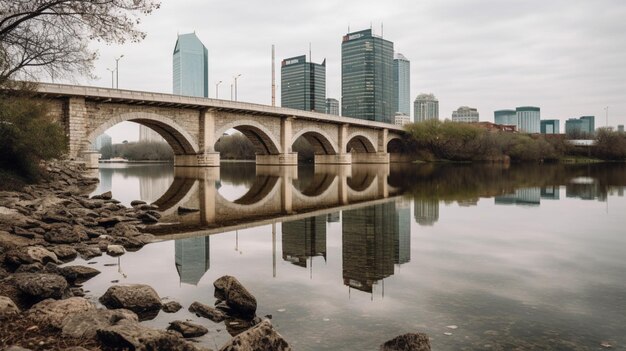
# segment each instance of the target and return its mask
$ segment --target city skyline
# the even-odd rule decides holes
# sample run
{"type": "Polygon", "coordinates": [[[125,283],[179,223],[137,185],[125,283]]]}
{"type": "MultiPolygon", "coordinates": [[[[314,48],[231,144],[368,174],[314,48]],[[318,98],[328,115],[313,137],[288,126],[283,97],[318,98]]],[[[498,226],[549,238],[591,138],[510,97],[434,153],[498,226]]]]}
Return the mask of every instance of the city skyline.
{"type": "Polygon", "coordinates": [[[378,35],[384,23],[384,38],[394,42],[397,51],[411,58],[411,101],[418,92],[431,91],[439,97],[442,111],[449,111],[466,104],[477,108],[490,121],[493,111],[511,106],[533,105],[541,107],[542,114],[564,121],[572,116],[593,115],[598,117],[598,127],[605,124],[605,107],[609,105],[609,125],[626,124],[626,104],[618,94],[626,88],[626,73],[620,62],[626,60],[626,50],[617,50],[626,39],[619,35],[626,30],[626,23],[620,20],[626,12],[626,4],[617,1],[579,2],[554,1],[549,3],[534,1],[513,4],[485,1],[479,6],[456,1],[419,3],[400,1],[391,4],[372,2],[320,2],[315,12],[304,6],[285,6],[281,4],[218,4],[209,8],[204,2],[190,1],[182,4],[164,0],[161,8],[142,22],[141,28],[149,34],[142,43],[111,46],[93,43],[100,51],[100,58],[95,64],[95,74],[101,78],[92,81],[84,78],[56,82],[74,82],[105,87],[110,86],[110,75],[106,70],[120,54],[126,55],[120,62],[120,88],[170,93],[171,77],[167,73],[171,64],[171,44],[179,33],[194,31],[209,49],[209,95],[214,98],[216,81],[221,80],[220,97],[228,98],[233,75],[241,73],[239,95],[241,101],[271,104],[271,45],[276,44],[276,58],[289,57],[307,50],[311,42],[313,62],[327,57],[327,96],[341,99],[341,36],[348,32],[372,27],[378,35]],[[267,24],[266,17],[279,15],[287,9],[292,13],[285,21],[267,24]],[[455,55],[465,48],[473,55],[455,55]],[[250,34],[258,27],[262,28],[261,34],[250,34]],[[587,42],[585,46],[571,45],[575,42],[587,42]],[[612,55],[596,55],[600,50],[612,55]],[[581,20],[589,25],[580,27],[581,20]],[[522,44],[526,50],[516,50],[522,44]]]}

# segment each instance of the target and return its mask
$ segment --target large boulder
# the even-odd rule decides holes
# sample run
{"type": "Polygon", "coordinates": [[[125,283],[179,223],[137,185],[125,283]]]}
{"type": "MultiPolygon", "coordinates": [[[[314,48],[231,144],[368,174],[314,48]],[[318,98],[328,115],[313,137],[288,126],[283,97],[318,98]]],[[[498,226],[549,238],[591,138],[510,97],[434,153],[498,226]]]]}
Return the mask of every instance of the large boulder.
{"type": "Polygon", "coordinates": [[[93,304],[84,298],[80,297],[72,297],[67,299],[62,300],[46,299],[34,305],[28,312],[28,316],[32,319],[40,323],[51,326],[55,328],[60,329],[65,318],[74,314],[77,313],[91,310],[95,308],[93,304]]]}
{"type": "Polygon", "coordinates": [[[406,333],[408,334],[400,335],[393,339],[386,342],[380,346],[380,351],[430,351],[431,349],[429,338],[426,334],[420,333],[406,333]]]}
{"type": "Polygon", "coordinates": [[[226,316],[223,312],[217,309],[207,305],[201,303],[197,301],[191,304],[188,310],[193,313],[194,313],[198,316],[210,319],[212,321],[218,323],[224,320],[226,316]]]}
{"type": "Polygon", "coordinates": [[[76,225],[72,227],[61,227],[51,231],[49,231],[44,235],[44,239],[50,243],[59,244],[68,244],[77,243],[88,238],[88,237],[83,226],[76,225]]]}
{"type": "Polygon", "coordinates": [[[97,332],[98,339],[106,346],[114,349],[125,349],[141,351],[164,350],[191,351],[199,350],[194,345],[186,341],[175,333],[152,329],[144,326],[138,323],[125,320],[121,320],[115,325],[98,329],[97,332]]]}
{"type": "Polygon", "coordinates": [[[167,313],[174,313],[178,312],[182,308],[181,304],[175,301],[170,301],[168,302],[163,304],[162,306],[162,310],[167,313]]]}
{"type": "Polygon", "coordinates": [[[0,296],[0,320],[9,318],[15,315],[20,313],[20,310],[12,300],[8,297],[4,296],[0,296]]]}
{"type": "Polygon", "coordinates": [[[131,285],[117,285],[111,286],[99,300],[105,306],[110,309],[125,308],[137,313],[140,319],[145,320],[154,318],[158,313],[162,305],[160,297],[152,287],[142,284],[135,284],[131,285]]]}
{"type": "Polygon", "coordinates": [[[292,350],[288,344],[278,332],[276,332],[269,320],[264,320],[252,328],[234,337],[219,349],[222,351],[255,351],[259,350],[284,351],[292,350]]]}
{"type": "Polygon", "coordinates": [[[72,246],[68,245],[59,245],[52,247],[50,250],[56,255],[58,259],[65,261],[68,261],[73,259],[77,257],[78,253],[77,252],[72,246]]]}
{"type": "Polygon", "coordinates": [[[27,295],[33,299],[38,301],[51,298],[54,299],[61,299],[69,296],[68,283],[64,277],[56,274],[44,273],[16,273],[11,278],[15,286],[23,293],[27,295]]]}
{"type": "Polygon", "coordinates": [[[226,302],[231,309],[231,314],[241,316],[241,317],[250,319],[254,318],[256,312],[257,304],[255,297],[249,292],[246,289],[235,277],[229,276],[223,276],[214,281],[215,292],[214,290],[214,295],[217,299],[226,301],[226,302]]]}
{"type": "Polygon", "coordinates": [[[208,333],[208,329],[200,325],[186,321],[177,320],[170,323],[169,327],[166,329],[175,331],[181,333],[183,337],[187,338],[191,338],[198,337],[204,335],[208,333]]]}
{"type": "Polygon", "coordinates": [[[73,266],[66,266],[59,269],[61,275],[65,277],[68,282],[73,283],[81,283],[88,280],[97,275],[101,273],[99,270],[90,267],[84,266],[77,265],[73,266]]]}
{"type": "Polygon", "coordinates": [[[127,320],[131,322],[138,322],[138,316],[132,311],[124,309],[109,310],[103,309],[92,309],[85,311],[71,314],[64,319],[62,323],[62,335],[68,337],[86,339],[90,339],[95,337],[98,329],[109,327],[114,325],[121,320],[127,320]]]}
{"type": "Polygon", "coordinates": [[[18,266],[22,264],[26,264],[39,263],[43,265],[49,262],[58,263],[59,261],[56,255],[52,252],[43,247],[39,246],[28,246],[13,249],[6,253],[5,258],[5,262],[10,266],[18,266]]]}
{"type": "Polygon", "coordinates": [[[30,245],[32,241],[24,237],[13,235],[6,231],[0,230],[0,247],[6,251],[20,247],[30,245]]]}

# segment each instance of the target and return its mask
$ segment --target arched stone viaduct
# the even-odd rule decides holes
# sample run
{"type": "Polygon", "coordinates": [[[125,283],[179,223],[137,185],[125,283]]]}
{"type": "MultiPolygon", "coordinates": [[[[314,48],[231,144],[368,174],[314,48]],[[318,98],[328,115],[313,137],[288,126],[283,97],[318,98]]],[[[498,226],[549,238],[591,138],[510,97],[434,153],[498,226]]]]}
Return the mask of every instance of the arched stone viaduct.
{"type": "Polygon", "coordinates": [[[174,150],[176,166],[219,166],[219,153],[215,151],[215,145],[225,132],[232,129],[240,131],[255,145],[257,165],[297,165],[297,153],[292,151],[292,144],[300,137],[306,138],[315,150],[315,163],[321,164],[386,163],[403,160],[401,140],[405,133],[402,128],[391,124],[263,105],[221,100],[156,93],[56,84],[39,84],[38,97],[46,99],[50,105],[50,115],[64,125],[68,140],[69,157],[75,159],[85,157],[89,164],[97,166],[97,154],[91,151],[91,145],[98,136],[109,128],[123,121],[132,121],[149,127],[159,133],[174,150]],[[394,150],[390,157],[388,150],[394,150]]]}

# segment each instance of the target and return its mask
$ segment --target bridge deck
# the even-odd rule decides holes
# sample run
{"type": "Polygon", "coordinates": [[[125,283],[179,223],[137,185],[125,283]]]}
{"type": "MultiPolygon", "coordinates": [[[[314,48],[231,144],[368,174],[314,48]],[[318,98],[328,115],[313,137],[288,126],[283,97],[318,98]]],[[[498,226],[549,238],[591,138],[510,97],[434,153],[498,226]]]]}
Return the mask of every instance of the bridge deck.
{"type": "Polygon", "coordinates": [[[385,129],[401,132],[405,131],[402,127],[392,124],[308,111],[250,103],[226,100],[176,95],[170,94],[140,91],[116,89],[98,87],[45,83],[39,83],[38,90],[43,97],[50,96],[57,98],[65,96],[82,97],[92,100],[106,102],[116,102],[141,105],[174,107],[223,110],[223,111],[284,117],[288,116],[307,120],[338,124],[347,124],[355,126],[361,126],[378,129],[385,129]]]}

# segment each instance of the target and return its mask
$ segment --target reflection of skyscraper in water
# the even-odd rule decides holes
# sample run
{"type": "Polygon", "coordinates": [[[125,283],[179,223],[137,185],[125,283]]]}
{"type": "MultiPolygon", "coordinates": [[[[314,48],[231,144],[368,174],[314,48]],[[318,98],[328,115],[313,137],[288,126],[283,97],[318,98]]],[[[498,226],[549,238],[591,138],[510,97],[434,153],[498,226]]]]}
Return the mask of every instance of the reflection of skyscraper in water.
{"type": "Polygon", "coordinates": [[[150,203],[155,201],[163,195],[169,188],[173,181],[173,174],[169,173],[161,174],[148,177],[140,177],[140,196],[141,200],[145,201],[150,203]]]}
{"type": "Polygon", "coordinates": [[[342,217],[343,274],[344,284],[350,287],[366,292],[373,292],[373,285],[394,273],[394,254],[397,225],[397,216],[395,216],[395,202],[356,209],[344,211],[342,217]]]}
{"type": "Polygon", "coordinates": [[[323,215],[304,219],[286,222],[282,223],[282,251],[283,259],[301,267],[307,267],[307,262],[308,258],[316,256],[323,256],[326,260],[326,219],[323,215]]]}
{"type": "Polygon", "coordinates": [[[104,192],[111,191],[112,189],[112,177],[114,170],[115,169],[107,168],[101,168],[99,169],[100,181],[98,185],[98,192],[104,192]]]}
{"type": "Polygon", "coordinates": [[[431,226],[438,221],[439,215],[439,201],[435,199],[422,199],[414,198],[414,216],[415,220],[419,225],[426,226],[431,226]]]}
{"type": "Polygon", "coordinates": [[[537,187],[532,188],[523,188],[515,189],[514,193],[499,196],[495,196],[495,204],[500,205],[508,205],[510,204],[526,206],[540,206],[541,189],[537,187]]]}
{"type": "Polygon", "coordinates": [[[547,186],[541,188],[541,192],[540,193],[541,199],[556,200],[560,199],[560,187],[558,186],[547,186]]]}
{"type": "Polygon", "coordinates": [[[571,180],[569,184],[566,185],[566,198],[579,198],[585,200],[593,200],[597,199],[600,201],[605,201],[607,197],[607,191],[601,187],[599,183],[596,179],[585,177],[579,177],[571,180]]]}
{"type": "Polygon", "coordinates": [[[397,226],[396,237],[394,241],[395,246],[394,251],[394,262],[397,264],[402,264],[410,261],[410,252],[411,236],[410,227],[411,223],[410,202],[406,200],[401,200],[396,203],[396,210],[397,226]]]}
{"type": "Polygon", "coordinates": [[[210,267],[210,239],[209,235],[204,237],[200,237],[181,239],[175,240],[175,265],[180,278],[180,282],[188,284],[197,285],[202,277],[210,267]]]}
{"type": "Polygon", "coordinates": [[[331,223],[335,223],[340,222],[340,212],[336,212],[332,213],[329,213],[327,216],[327,222],[331,223]]]}

